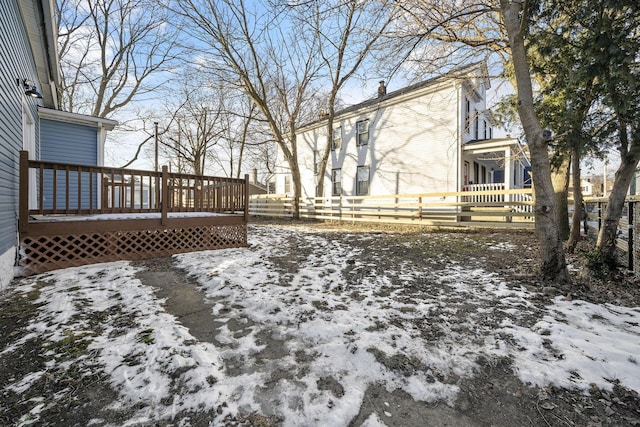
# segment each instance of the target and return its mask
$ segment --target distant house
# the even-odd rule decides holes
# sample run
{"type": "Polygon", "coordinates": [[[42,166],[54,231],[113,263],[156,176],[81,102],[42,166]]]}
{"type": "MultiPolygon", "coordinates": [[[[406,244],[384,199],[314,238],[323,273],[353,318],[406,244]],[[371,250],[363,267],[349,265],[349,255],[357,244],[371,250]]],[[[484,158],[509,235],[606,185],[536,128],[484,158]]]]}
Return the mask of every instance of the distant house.
{"type": "MultiPolygon", "coordinates": [[[[0,14],[0,46],[2,53],[0,64],[0,155],[0,256],[0,289],[4,289],[13,276],[13,269],[18,246],[19,150],[28,150],[30,159],[101,165],[103,161],[103,148],[106,131],[113,129],[118,122],[59,111],[59,97],[60,77],[56,45],[56,32],[53,0],[9,0],[3,2],[2,14],[0,14]]],[[[35,198],[37,193],[35,187],[29,196],[35,198]]],[[[31,185],[36,186],[33,178],[31,185]]]]}
{"type": "MultiPolygon", "coordinates": [[[[319,175],[318,166],[326,140],[326,117],[321,118],[300,128],[298,135],[298,153],[304,197],[315,197],[319,180],[324,180],[323,197],[409,194],[473,190],[512,189],[530,186],[530,164],[519,141],[512,138],[495,139],[493,133],[495,122],[486,105],[486,92],[489,87],[486,68],[483,64],[474,64],[435,78],[388,93],[382,81],[378,97],[344,109],[336,113],[329,161],[325,175],[319,175]]],[[[283,166],[276,172],[275,193],[292,193],[291,177],[287,168],[283,166]]]]}

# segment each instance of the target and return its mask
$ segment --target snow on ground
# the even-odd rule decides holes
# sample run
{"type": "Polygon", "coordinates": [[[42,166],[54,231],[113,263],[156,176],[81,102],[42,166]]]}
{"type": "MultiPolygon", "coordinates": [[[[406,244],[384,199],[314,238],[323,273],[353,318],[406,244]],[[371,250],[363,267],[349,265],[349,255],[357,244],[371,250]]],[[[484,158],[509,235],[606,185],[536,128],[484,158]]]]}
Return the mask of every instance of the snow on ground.
{"type": "MultiPolygon", "coordinates": [[[[22,281],[20,291],[40,290],[38,319],[29,326],[30,333],[11,348],[16,348],[34,335],[57,344],[73,339],[86,344],[121,397],[118,408],[137,408],[128,425],[170,418],[182,411],[218,411],[220,418],[255,412],[282,417],[285,425],[345,425],[357,415],[368,386],[378,384],[390,391],[401,389],[420,401],[454,403],[458,391],[457,378],[473,376],[479,359],[492,360],[509,357],[522,381],[541,386],[549,384],[587,391],[591,384],[610,390],[613,380],[640,393],[640,309],[557,299],[545,308],[533,303],[534,295],[523,288],[510,288],[501,278],[477,267],[452,263],[436,269],[427,259],[421,267],[401,260],[387,260],[383,250],[377,263],[361,256],[368,234],[354,234],[338,241],[308,229],[250,227],[250,247],[177,255],[176,263],[196,277],[212,306],[217,328],[216,344],[197,342],[173,316],[165,312],[159,299],[134,276],[137,270],[125,261],[62,270],[22,281]]],[[[44,371],[16,379],[11,389],[25,391],[44,371]]],[[[382,410],[366,419],[365,426],[382,426],[391,413],[382,410]]],[[[66,367],[54,344],[50,354],[59,370],[66,367]]],[[[42,408],[41,399],[33,398],[32,421],[42,408]]],[[[491,250],[511,250],[509,243],[490,245],[491,250]]],[[[96,362],[87,359],[87,371],[96,362]]]]}

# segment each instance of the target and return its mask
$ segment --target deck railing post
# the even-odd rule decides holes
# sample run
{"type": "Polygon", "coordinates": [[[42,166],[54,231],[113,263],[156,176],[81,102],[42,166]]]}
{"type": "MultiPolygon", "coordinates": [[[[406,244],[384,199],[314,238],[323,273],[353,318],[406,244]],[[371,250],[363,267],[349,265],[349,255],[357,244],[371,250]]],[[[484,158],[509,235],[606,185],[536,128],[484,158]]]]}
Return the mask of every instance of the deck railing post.
{"type": "Polygon", "coordinates": [[[244,197],[245,201],[244,206],[244,219],[245,223],[247,223],[249,218],[249,200],[250,202],[249,196],[250,198],[249,191],[249,174],[245,174],[244,179],[244,197]]]}
{"type": "Polygon", "coordinates": [[[20,151],[19,154],[19,218],[18,225],[20,233],[28,233],[29,208],[29,155],[28,151],[20,151]]]}
{"type": "Polygon", "coordinates": [[[166,225],[167,221],[168,206],[169,196],[168,186],[169,184],[168,169],[166,165],[162,166],[161,191],[161,225],[166,225]]]}

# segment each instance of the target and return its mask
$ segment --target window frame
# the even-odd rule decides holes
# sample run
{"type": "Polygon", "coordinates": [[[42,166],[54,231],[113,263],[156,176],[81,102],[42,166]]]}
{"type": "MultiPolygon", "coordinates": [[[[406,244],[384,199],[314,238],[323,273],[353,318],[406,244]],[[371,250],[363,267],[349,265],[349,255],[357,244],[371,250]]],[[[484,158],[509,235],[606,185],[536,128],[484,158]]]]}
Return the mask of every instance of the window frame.
{"type": "Polygon", "coordinates": [[[474,135],[473,133],[474,140],[479,140],[480,138],[480,120],[479,115],[480,114],[476,113],[474,119],[474,135]]]}
{"type": "Polygon", "coordinates": [[[364,196],[369,194],[370,186],[370,166],[365,165],[361,166],[358,166],[356,172],[356,196],[364,196]],[[367,177],[366,181],[360,179],[360,171],[366,169],[367,173],[367,177]],[[365,191],[363,191],[362,187],[362,183],[366,183],[365,191]]]}
{"type": "Polygon", "coordinates": [[[338,196],[342,195],[342,177],[341,168],[334,168],[336,169],[332,169],[331,177],[332,191],[332,196],[338,196]],[[337,176],[339,179],[335,180],[337,176]]]}
{"type": "Polygon", "coordinates": [[[322,159],[319,150],[314,150],[313,153],[313,166],[314,176],[316,176],[320,174],[320,168],[322,159]]]}
{"type": "Polygon", "coordinates": [[[369,141],[369,119],[364,119],[356,122],[356,146],[363,146],[368,145],[369,141]],[[366,126],[366,130],[362,130],[360,126],[366,126]],[[366,134],[366,138],[364,137],[366,134]]]}
{"type": "Polygon", "coordinates": [[[465,108],[464,123],[464,131],[466,134],[470,134],[471,128],[471,104],[470,100],[466,97],[464,97],[465,108]]]}
{"type": "Polygon", "coordinates": [[[292,180],[290,175],[286,174],[285,176],[284,174],[284,193],[286,194],[290,194],[291,192],[292,180]]]}
{"type": "Polygon", "coordinates": [[[331,143],[331,151],[335,151],[340,149],[342,145],[342,126],[338,126],[333,128],[332,132],[331,143]],[[336,133],[338,134],[338,138],[336,138],[336,133]]]}

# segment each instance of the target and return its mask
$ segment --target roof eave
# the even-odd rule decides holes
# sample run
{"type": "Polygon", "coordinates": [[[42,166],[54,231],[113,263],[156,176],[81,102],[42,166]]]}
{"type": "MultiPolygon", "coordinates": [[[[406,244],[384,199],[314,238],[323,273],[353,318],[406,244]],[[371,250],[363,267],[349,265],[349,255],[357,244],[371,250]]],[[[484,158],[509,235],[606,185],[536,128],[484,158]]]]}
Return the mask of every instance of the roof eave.
{"type": "MultiPolygon", "coordinates": [[[[36,68],[38,83],[38,90],[42,93],[44,105],[50,108],[59,108],[59,89],[61,81],[59,66],[59,61],[56,44],[57,34],[54,11],[54,3],[50,0],[19,0],[19,5],[36,68]]],[[[26,76],[16,76],[20,78],[26,78],[26,76]]]]}

